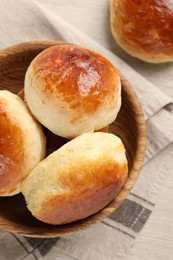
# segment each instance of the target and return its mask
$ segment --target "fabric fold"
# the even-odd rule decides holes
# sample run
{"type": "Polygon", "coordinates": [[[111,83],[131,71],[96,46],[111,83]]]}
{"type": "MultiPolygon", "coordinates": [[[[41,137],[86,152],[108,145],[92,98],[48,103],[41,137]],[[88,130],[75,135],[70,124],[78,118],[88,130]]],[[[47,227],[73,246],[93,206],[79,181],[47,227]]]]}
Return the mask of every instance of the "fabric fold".
{"type": "Polygon", "coordinates": [[[160,110],[153,116],[151,117],[147,120],[147,140],[148,138],[147,150],[145,159],[145,163],[147,162],[155,156],[161,151],[168,145],[173,142],[173,116],[164,108],[160,110]]]}

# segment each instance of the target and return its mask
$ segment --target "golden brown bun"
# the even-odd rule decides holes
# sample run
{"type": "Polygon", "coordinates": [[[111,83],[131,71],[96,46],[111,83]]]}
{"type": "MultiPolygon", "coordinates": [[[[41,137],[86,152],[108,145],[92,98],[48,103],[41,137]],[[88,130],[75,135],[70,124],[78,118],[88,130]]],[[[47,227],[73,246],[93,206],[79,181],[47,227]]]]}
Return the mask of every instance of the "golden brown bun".
{"type": "Polygon", "coordinates": [[[45,138],[41,127],[31,115],[25,104],[18,96],[7,91],[2,91],[1,89],[0,94],[0,196],[10,196],[16,194],[20,192],[20,185],[22,180],[27,176],[31,169],[36,166],[39,161],[44,157],[45,151],[45,138]]]}
{"type": "Polygon", "coordinates": [[[89,133],[83,134],[69,142],[53,153],[40,163],[36,167],[24,181],[22,185],[22,192],[26,200],[28,209],[30,210],[35,217],[44,222],[52,224],[61,224],[73,222],[77,220],[85,218],[95,213],[103,208],[113,199],[123,186],[127,178],[128,168],[124,147],[120,139],[114,135],[106,133],[96,132],[98,133],[89,133]]]}
{"type": "Polygon", "coordinates": [[[145,61],[155,63],[165,62],[169,61],[173,61],[173,4],[172,0],[139,0],[141,1],[133,0],[111,0],[111,4],[110,8],[111,14],[111,25],[112,33],[115,39],[120,46],[128,53],[133,56],[145,61]]]}
{"type": "Polygon", "coordinates": [[[49,48],[45,50],[34,59],[28,68],[25,79],[25,85],[24,89],[26,101],[31,111],[36,118],[40,122],[52,132],[60,136],[68,138],[73,138],[85,132],[93,132],[105,127],[114,121],[120,108],[121,102],[121,87],[120,78],[115,68],[106,58],[95,52],[78,46],[70,45],[57,45],[49,48]]]}

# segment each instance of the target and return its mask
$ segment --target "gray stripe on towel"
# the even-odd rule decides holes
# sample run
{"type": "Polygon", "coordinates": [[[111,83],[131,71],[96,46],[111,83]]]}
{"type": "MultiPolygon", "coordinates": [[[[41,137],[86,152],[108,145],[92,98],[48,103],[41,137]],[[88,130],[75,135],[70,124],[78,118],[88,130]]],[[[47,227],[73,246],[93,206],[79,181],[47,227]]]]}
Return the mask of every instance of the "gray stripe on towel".
{"type": "Polygon", "coordinates": [[[125,199],[125,201],[120,205],[118,209],[109,216],[110,219],[115,221],[121,224],[126,227],[131,229],[136,232],[139,232],[142,228],[146,222],[151,213],[151,210],[142,206],[142,205],[131,200],[127,199],[125,199]]]}

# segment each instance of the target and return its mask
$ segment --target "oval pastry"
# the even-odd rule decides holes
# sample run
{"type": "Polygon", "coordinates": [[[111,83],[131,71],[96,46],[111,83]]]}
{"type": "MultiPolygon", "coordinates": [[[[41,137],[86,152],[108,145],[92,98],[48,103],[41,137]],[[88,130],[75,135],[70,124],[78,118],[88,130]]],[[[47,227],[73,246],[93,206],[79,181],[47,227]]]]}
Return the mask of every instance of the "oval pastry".
{"type": "Polygon", "coordinates": [[[44,156],[45,154],[45,143],[46,143],[44,134],[40,125],[32,116],[29,111],[26,105],[17,95],[13,94],[8,91],[1,90],[0,93],[0,196],[10,196],[16,194],[20,192],[20,186],[22,181],[44,156]]]}
{"type": "Polygon", "coordinates": [[[51,224],[63,224],[73,222],[77,220],[85,218],[95,213],[103,208],[112,200],[113,200],[124,184],[126,180],[128,172],[128,168],[127,161],[123,144],[120,138],[112,134],[98,132],[96,133],[86,133],[72,140],[50,155],[36,166],[22,184],[22,192],[27,203],[27,207],[35,217],[44,222],[51,224]]]}

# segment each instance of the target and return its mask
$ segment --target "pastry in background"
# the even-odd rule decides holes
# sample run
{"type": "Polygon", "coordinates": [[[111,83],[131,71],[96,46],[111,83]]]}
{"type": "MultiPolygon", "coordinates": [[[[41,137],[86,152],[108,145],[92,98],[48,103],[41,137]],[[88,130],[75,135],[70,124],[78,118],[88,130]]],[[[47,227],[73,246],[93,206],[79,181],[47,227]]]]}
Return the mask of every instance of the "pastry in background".
{"type": "Polygon", "coordinates": [[[106,127],[115,120],[121,105],[121,84],[119,74],[111,62],[101,55],[93,51],[78,46],[66,44],[62,44],[48,48],[39,54],[31,63],[27,71],[25,78],[25,84],[24,89],[25,99],[32,113],[41,124],[57,135],[67,138],[73,138],[85,132],[94,132],[106,127]]]}
{"type": "Polygon", "coordinates": [[[112,33],[116,41],[122,49],[126,51],[127,53],[144,61],[154,63],[159,63],[164,62],[173,61],[173,1],[171,0],[115,0],[111,0],[110,8],[111,20],[111,27],[112,33]]]}
{"type": "Polygon", "coordinates": [[[8,91],[2,90],[0,92],[0,196],[9,196],[14,195],[20,192],[20,186],[22,181],[37,164],[44,158],[46,146],[45,148],[46,143],[44,134],[40,125],[33,117],[30,113],[25,103],[16,95],[8,91]]]}
{"type": "Polygon", "coordinates": [[[28,208],[36,218],[46,223],[53,224],[63,224],[73,222],[87,217],[95,213],[104,208],[107,204],[113,200],[125,183],[128,172],[128,165],[125,152],[125,149],[120,138],[112,134],[99,132],[95,133],[87,133],[83,134],[69,142],[53,153],[37,165],[23,182],[22,187],[22,192],[25,198],[28,208]]]}

